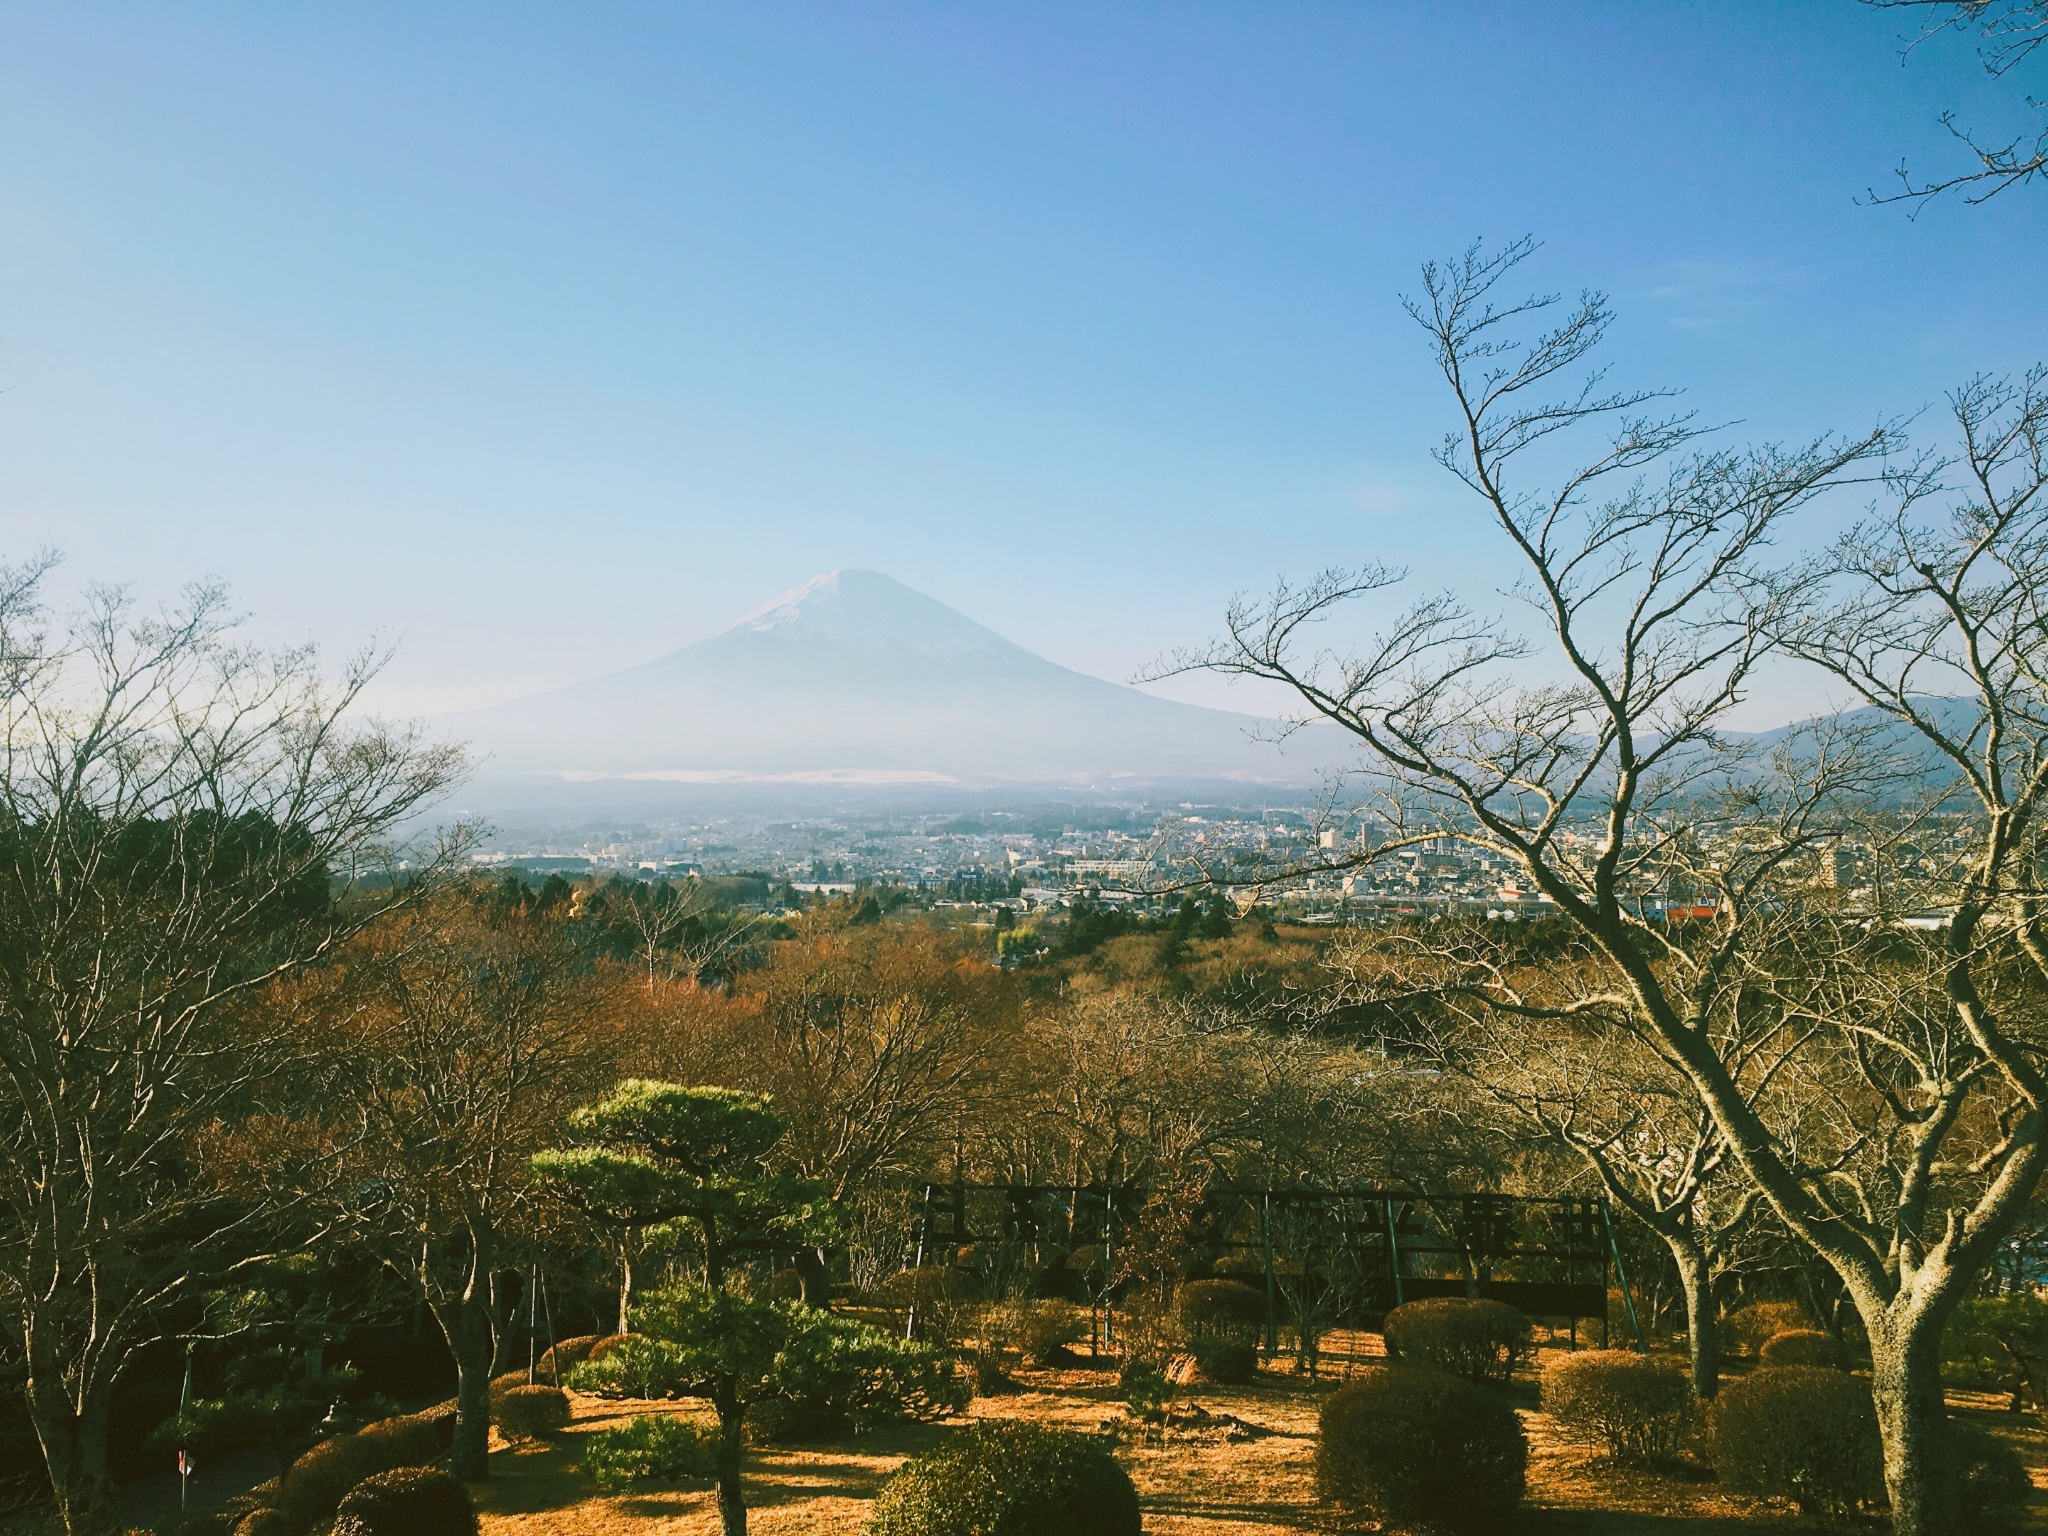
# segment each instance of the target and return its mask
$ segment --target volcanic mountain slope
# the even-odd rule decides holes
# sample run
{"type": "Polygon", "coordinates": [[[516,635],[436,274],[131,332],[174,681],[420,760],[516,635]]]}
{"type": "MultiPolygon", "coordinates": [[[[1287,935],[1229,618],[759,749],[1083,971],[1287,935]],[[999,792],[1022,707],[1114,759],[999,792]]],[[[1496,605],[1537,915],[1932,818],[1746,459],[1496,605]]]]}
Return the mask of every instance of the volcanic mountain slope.
{"type": "Polygon", "coordinates": [[[1158,698],[1056,665],[881,573],[848,569],[822,575],[766,604],[716,635],[619,673],[452,718],[449,724],[484,755],[479,785],[498,794],[568,784],[691,784],[753,782],[998,784],[1103,781],[1108,779],[1302,781],[1315,777],[1307,758],[1252,738],[1258,719],[1158,698]]]}

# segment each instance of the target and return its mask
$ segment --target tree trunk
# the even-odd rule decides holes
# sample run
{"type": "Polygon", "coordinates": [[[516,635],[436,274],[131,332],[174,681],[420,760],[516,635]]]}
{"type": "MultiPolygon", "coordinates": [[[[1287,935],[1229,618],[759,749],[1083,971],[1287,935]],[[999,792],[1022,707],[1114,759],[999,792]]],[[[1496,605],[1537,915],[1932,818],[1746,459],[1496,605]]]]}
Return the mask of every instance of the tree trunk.
{"type": "Polygon", "coordinates": [[[830,1310],[830,1273],[821,1250],[800,1248],[794,1253],[793,1264],[801,1286],[801,1298],[805,1304],[816,1308],[830,1310]]]}
{"type": "Polygon", "coordinates": [[[746,1536],[747,1514],[741,1482],[744,1407],[738,1402],[734,1386],[728,1381],[714,1387],[712,1398],[720,1422],[715,1456],[718,1504],[723,1536],[746,1536]]]}
{"type": "Polygon", "coordinates": [[[632,1260],[634,1233],[629,1229],[620,1242],[620,1280],[617,1325],[616,1331],[620,1336],[630,1332],[633,1275],[632,1260]]]}
{"type": "Polygon", "coordinates": [[[488,1307],[479,1299],[463,1298],[451,1303],[446,1324],[449,1345],[458,1369],[457,1411],[454,1438],[450,1453],[450,1470],[464,1481],[481,1481],[488,1477],[488,1445],[490,1422],[489,1393],[493,1350],[491,1321],[488,1307]]]}
{"type": "Polygon", "coordinates": [[[517,1324],[525,1297],[525,1276],[515,1271],[493,1271],[490,1286],[494,1346],[490,1372],[493,1378],[515,1368],[511,1350],[518,1333],[517,1324]]]}
{"type": "Polygon", "coordinates": [[[1949,1529],[1950,1501],[1942,1497],[1940,1460],[1946,1432],[1946,1417],[1939,1356],[1942,1316],[1930,1318],[1924,1313],[1897,1320],[1887,1313],[1869,1328],[1873,1365],[1872,1390],[1882,1441],[1885,1479],[1895,1536],[1934,1536],[1949,1529]]]}
{"type": "Polygon", "coordinates": [[[1717,1304],[1708,1261],[1695,1244],[1680,1238],[1667,1237],[1667,1243],[1676,1263],[1684,1297],[1689,1338],[1691,1382],[1696,1399],[1703,1401],[1713,1398],[1719,1389],[1719,1330],[1717,1304]]]}
{"type": "Polygon", "coordinates": [[[31,1380],[27,1394],[62,1524],[67,1536],[113,1536],[124,1529],[106,1455],[107,1407],[104,1394],[89,1398],[80,1413],[60,1385],[31,1380]]]}

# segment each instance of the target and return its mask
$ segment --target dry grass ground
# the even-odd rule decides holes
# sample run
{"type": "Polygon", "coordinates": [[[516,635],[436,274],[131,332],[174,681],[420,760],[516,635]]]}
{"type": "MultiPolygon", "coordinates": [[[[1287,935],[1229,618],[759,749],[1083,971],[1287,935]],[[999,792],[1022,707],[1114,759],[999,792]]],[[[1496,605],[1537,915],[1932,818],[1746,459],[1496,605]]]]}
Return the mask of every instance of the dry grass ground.
{"type": "MultiPolygon", "coordinates": [[[[1170,1437],[1165,1443],[1127,1444],[1122,1454],[1143,1499],[1146,1531],[1157,1536],[1279,1536],[1283,1533],[1371,1529],[1315,1503],[1312,1472],[1315,1420],[1321,1399],[1340,1384],[1347,1362],[1338,1360],[1334,1379],[1311,1383],[1280,1369],[1243,1388],[1198,1387],[1182,1397],[1267,1432],[1250,1439],[1227,1439],[1221,1430],[1170,1437]]],[[[1527,1536],[1715,1536],[1806,1527],[1791,1511],[1724,1495],[1703,1469],[1627,1472],[1554,1435],[1531,1382],[1516,1389],[1532,1450],[1527,1536]]],[[[643,1412],[701,1414],[693,1404],[620,1402],[577,1396],[571,1428],[553,1446],[497,1449],[490,1483],[478,1490],[484,1536],[714,1536],[719,1523],[709,1489],[603,1495],[575,1468],[578,1441],[591,1431],[643,1412]]],[[[855,1536],[883,1482],[905,1458],[949,1433],[957,1420],[820,1445],[753,1450],[746,1465],[751,1530],[762,1536],[855,1536]]],[[[1024,1392],[975,1402],[975,1417],[1021,1417],[1090,1430],[1123,1417],[1106,1372],[1023,1372],[1024,1392]]],[[[2034,1418],[2007,1415],[1993,1399],[1957,1393],[1954,1408],[2015,1442],[2032,1469],[2037,1490],[2033,1529],[2048,1530],[2048,1441],[2034,1418]]]]}

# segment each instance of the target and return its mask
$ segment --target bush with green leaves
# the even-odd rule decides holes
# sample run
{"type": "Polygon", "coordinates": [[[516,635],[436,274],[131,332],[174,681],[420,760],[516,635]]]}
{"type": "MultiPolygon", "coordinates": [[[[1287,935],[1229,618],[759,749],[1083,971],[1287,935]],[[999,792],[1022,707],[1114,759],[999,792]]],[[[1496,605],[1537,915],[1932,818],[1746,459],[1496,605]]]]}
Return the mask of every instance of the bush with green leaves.
{"type": "Polygon", "coordinates": [[[1125,1536],[1140,1536],[1140,1512],[1136,1490],[1104,1439],[1019,1421],[985,1421],[956,1432],[936,1448],[908,1461],[880,1492],[864,1536],[1125,1536]]]}
{"type": "Polygon", "coordinates": [[[1757,1354],[1760,1366],[1800,1366],[1839,1370],[1845,1367],[1844,1352],[1840,1342],[1822,1330],[1796,1329],[1779,1333],[1766,1340],[1757,1354]]]}
{"type": "Polygon", "coordinates": [[[672,1485],[710,1480],[716,1475],[716,1451],[713,1434],[690,1420],[672,1414],[650,1414],[637,1416],[624,1424],[596,1430],[581,1441],[581,1468],[602,1488],[613,1493],[641,1484],[672,1485]]]}
{"type": "Polygon", "coordinates": [[[1389,1357],[1404,1363],[1436,1369],[1477,1384],[1507,1382],[1533,1349],[1533,1333],[1529,1318],[1517,1309],[1502,1302],[1483,1299],[1439,1298],[1414,1301],[1393,1309],[1386,1315],[1381,1328],[1389,1357]]]}
{"type": "Polygon", "coordinates": [[[1807,1515],[1833,1519],[1883,1497],[1881,1444],[1869,1385],[1839,1371],[1815,1367],[1781,1366],[1760,1369],[1723,1387],[1709,1409],[1709,1444],[1713,1464],[1722,1482],[1738,1491],[1792,1500],[1807,1515]]]}
{"type": "Polygon", "coordinates": [[[1618,1462],[1642,1464],[1676,1456],[1693,1426],[1694,1401],[1688,1380],[1678,1372],[1628,1350],[1596,1350],[1560,1355],[1543,1371],[1541,1391],[1542,1407],[1566,1438],[1599,1446],[1618,1462]]]}
{"type": "Polygon", "coordinates": [[[288,1516],[274,1508],[265,1507],[249,1511],[232,1526],[232,1536],[298,1536],[298,1531],[288,1516]]]}
{"type": "Polygon", "coordinates": [[[1373,1513],[1396,1525],[1422,1525],[1454,1531],[1496,1531],[1509,1520],[1525,1492],[1528,1446],[1519,1418],[1502,1396],[1435,1369],[1397,1364],[1372,1369],[1327,1399],[1320,1413],[1316,1461],[1317,1488],[1322,1497],[1373,1513]]]}
{"type": "Polygon", "coordinates": [[[583,1362],[603,1336],[585,1335],[557,1341],[540,1355],[536,1368],[536,1380],[544,1380],[552,1384],[563,1384],[559,1379],[573,1366],[583,1362]]]}
{"type": "Polygon", "coordinates": [[[355,1486],[339,1503],[330,1536],[477,1536],[479,1521],[464,1485],[448,1472],[434,1468],[405,1468],[374,1475],[355,1486]]]}
{"type": "Polygon", "coordinates": [[[552,1386],[522,1384],[495,1395],[492,1404],[493,1420],[507,1440],[516,1442],[542,1440],[566,1428],[571,1418],[571,1405],[565,1392],[552,1386]]]}
{"type": "Polygon", "coordinates": [[[2015,1409],[2023,1396],[2031,1396],[2037,1408],[2048,1409],[2048,1303],[2032,1295],[2012,1295],[1993,1298],[1975,1298],[1959,1304],[1947,1325],[1941,1342],[1944,1378],[1959,1386],[2011,1394],[2015,1409]]]}
{"type": "Polygon", "coordinates": [[[869,1325],[794,1302],[776,1303],[784,1333],[773,1365],[774,1397],[834,1411],[854,1433],[864,1433],[888,1423],[937,1417],[966,1408],[970,1391],[949,1355],[935,1347],[898,1339],[869,1325]]]}
{"type": "Polygon", "coordinates": [[[642,1333],[608,1340],[609,1347],[566,1369],[564,1385],[575,1390],[603,1397],[649,1400],[676,1397],[692,1385],[670,1345],[642,1333]]]}
{"type": "Polygon", "coordinates": [[[1118,1391],[1132,1413],[1140,1418],[1157,1419],[1174,1395],[1174,1386],[1160,1371],[1146,1364],[1133,1364],[1125,1368],[1119,1375],[1118,1391]]]}

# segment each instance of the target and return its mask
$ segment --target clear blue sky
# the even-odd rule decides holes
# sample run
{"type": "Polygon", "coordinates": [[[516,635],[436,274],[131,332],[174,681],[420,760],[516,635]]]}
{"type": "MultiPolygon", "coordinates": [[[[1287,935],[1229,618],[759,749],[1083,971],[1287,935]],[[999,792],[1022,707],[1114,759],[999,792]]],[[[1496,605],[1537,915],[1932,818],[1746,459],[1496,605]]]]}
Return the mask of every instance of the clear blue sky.
{"type": "Polygon", "coordinates": [[[1057,660],[1111,677],[1210,631],[1231,592],[1333,561],[1389,557],[1430,580],[1494,581],[1472,511],[1427,459],[1447,403],[1397,299],[1421,260],[1484,237],[1541,236],[1540,281],[1612,291],[1621,377],[1686,387],[1692,404],[1756,437],[1792,437],[1923,405],[1965,375],[2048,358],[2048,193],[2020,189],[1980,209],[1858,207],[1903,154],[1928,171],[1955,165],[1936,115],[1947,103],[1994,127],[2015,120],[1964,44],[1899,57],[1901,19],[1840,0],[1743,3],[792,5],[0,5],[0,545],[66,547],[69,579],[225,577],[266,635],[345,645],[376,629],[405,640],[382,697],[393,708],[478,703],[638,661],[702,634],[820,569],[880,567],[1057,660]]]}

